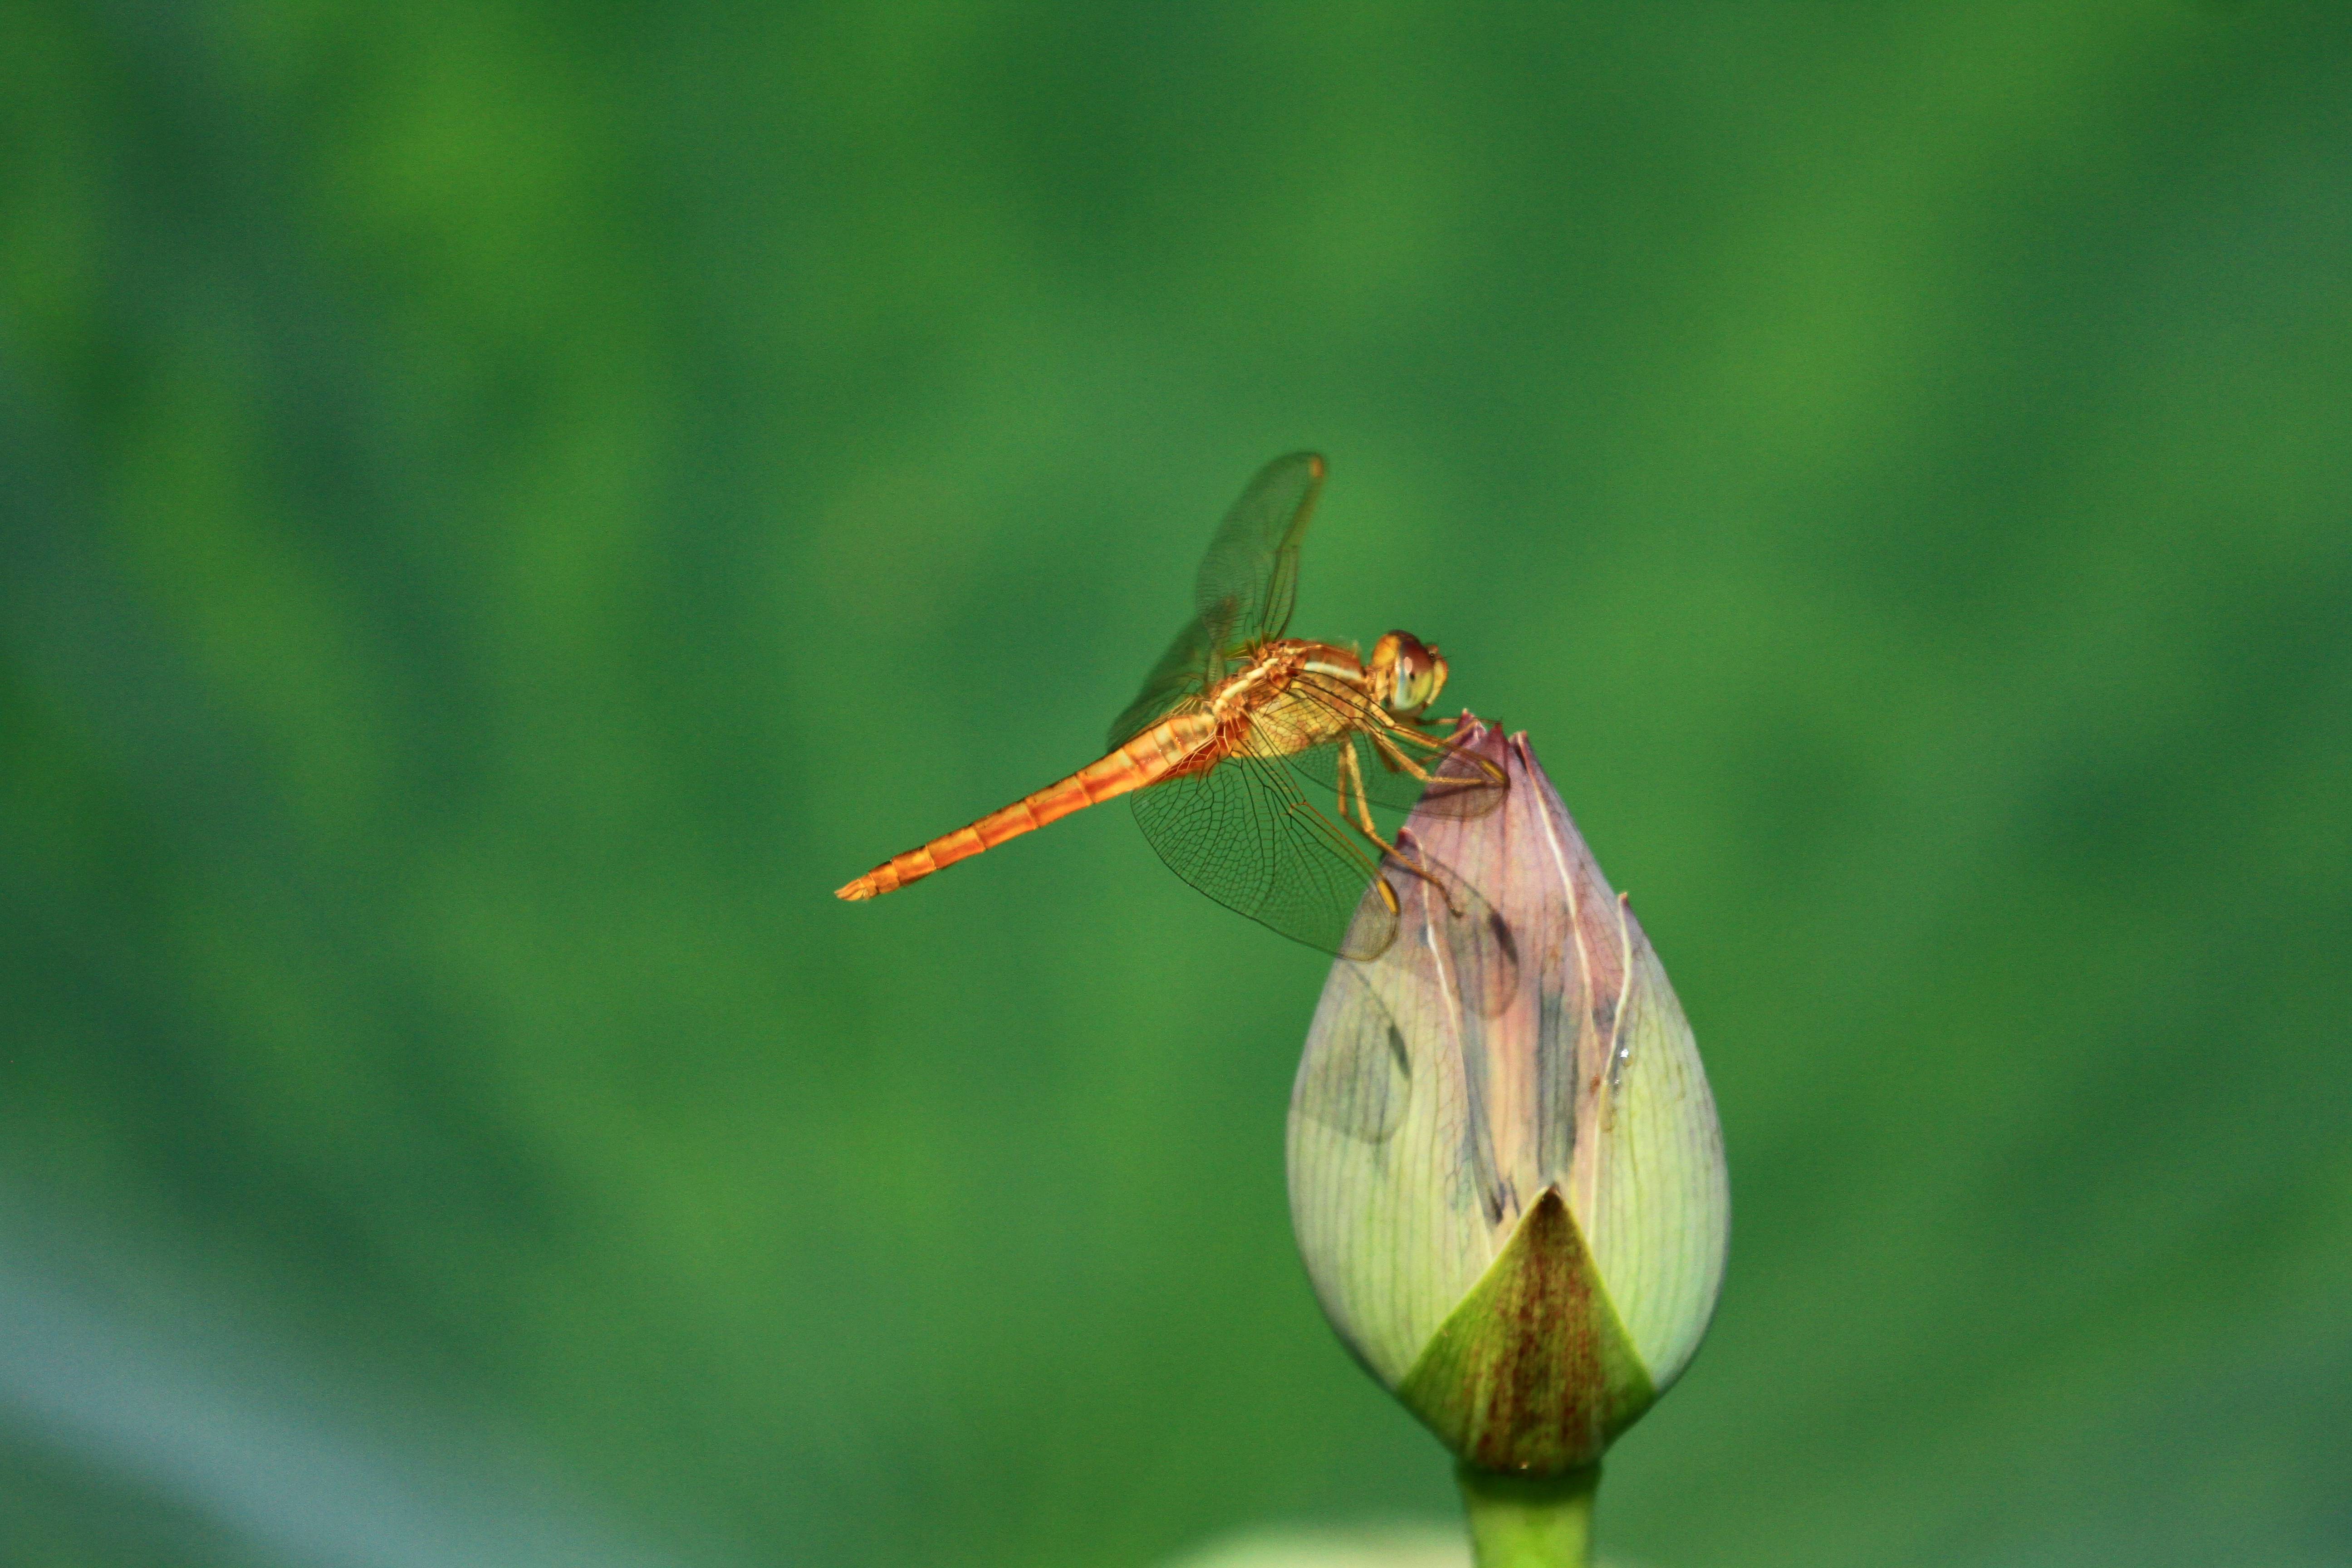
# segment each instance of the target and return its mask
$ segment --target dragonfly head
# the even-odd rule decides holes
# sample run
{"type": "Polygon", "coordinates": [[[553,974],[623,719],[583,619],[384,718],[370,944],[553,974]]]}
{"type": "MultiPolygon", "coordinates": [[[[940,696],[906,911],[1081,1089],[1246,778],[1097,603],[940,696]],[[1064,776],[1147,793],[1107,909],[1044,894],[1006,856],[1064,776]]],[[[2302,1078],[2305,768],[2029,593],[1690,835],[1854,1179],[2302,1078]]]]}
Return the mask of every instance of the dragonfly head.
{"type": "Polygon", "coordinates": [[[1379,639],[1366,666],[1373,695],[1400,718],[1415,718],[1436,699],[1447,678],[1447,665],[1437,646],[1424,644],[1407,632],[1391,631],[1379,639]]]}

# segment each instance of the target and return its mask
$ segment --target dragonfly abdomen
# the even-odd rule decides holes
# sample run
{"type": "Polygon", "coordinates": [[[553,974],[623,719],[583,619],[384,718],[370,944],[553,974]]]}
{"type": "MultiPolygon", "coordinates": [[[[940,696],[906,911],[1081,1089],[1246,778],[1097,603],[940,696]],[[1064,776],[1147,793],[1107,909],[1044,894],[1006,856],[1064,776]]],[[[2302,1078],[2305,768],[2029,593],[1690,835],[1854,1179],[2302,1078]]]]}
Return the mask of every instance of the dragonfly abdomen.
{"type": "Polygon", "coordinates": [[[974,822],[900,854],[836,890],[836,897],[855,901],[877,897],[1089,806],[1149,785],[1181,768],[1218,731],[1218,721],[1207,711],[1196,711],[1166,718],[1086,767],[974,822]]]}

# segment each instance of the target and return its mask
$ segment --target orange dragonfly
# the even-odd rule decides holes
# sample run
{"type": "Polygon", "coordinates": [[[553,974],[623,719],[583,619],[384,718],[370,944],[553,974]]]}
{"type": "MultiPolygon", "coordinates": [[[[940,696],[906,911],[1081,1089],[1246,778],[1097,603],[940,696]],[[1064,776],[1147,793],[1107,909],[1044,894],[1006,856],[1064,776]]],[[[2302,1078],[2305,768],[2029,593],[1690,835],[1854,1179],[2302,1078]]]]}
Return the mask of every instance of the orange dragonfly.
{"type": "Polygon", "coordinates": [[[1045,789],[888,860],[836,890],[842,900],[873,899],[1090,805],[1127,794],[1144,835],[1172,870],[1207,896],[1298,942],[1354,960],[1379,957],[1398,931],[1400,879],[1440,892],[1455,935],[1497,986],[1509,984],[1496,969],[1517,966],[1509,931],[1481,897],[1416,847],[1381,833],[1371,807],[1435,809],[1448,816],[1481,816],[1502,802],[1507,776],[1489,760],[1456,746],[1423,716],[1446,681],[1447,665],[1438,648],[1400,630],[1384,635],[1365,659],[1351,647],[1285,637],[1295,598],[1300,542],[1327,473],[1321,456],[1297,452],[1266,465],[1227,514],[1198,571],[1198,608],[1108,732],[1109,753],[1045,789]],[[1334,791],[1337,821],[1307,800],[1298,774],[1334,791]]]}

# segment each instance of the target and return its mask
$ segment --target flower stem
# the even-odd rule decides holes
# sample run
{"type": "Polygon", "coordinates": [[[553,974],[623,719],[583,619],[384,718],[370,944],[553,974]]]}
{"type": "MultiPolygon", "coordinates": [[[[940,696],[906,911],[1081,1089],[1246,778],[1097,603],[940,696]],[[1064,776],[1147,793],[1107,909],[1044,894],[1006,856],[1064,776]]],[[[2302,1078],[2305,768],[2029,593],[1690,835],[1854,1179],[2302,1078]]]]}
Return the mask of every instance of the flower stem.
{"type": "Polygon", "coordinates": [[[1557,1477],[1532,1477],[1503,1474],[1464,1464],[1457,1472],[1468,1518],[1475,1568],[1590,1568],[1592,1510],[1601,1468],[1597,1463],[1557,1477]]]}

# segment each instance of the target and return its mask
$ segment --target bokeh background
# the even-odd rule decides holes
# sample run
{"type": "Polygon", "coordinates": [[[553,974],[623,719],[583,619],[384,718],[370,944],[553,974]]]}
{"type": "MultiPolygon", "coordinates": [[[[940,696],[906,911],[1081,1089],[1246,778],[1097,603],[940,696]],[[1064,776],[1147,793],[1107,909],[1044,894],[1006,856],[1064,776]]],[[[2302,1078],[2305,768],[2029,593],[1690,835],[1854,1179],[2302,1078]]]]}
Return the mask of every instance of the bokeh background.
{"type": "Polygon", "coordinates": [[[1288,1241],[1281,1125],[1322,963],[1184,889],[1112,807],[870,907],[829,897],[866,865],[1084,763],[1179,620],[1209,530],[1260,461],[1302,445],[1331,455],[1296,625],[1339,640],[1404,625],[1444,642],[1459,699],[1529,732],[1612,880],[1633,892],[1707,1053],[1734,1166],[1734,1258],[1713,1337],[1688,1377],[1611,1458],[1603,1535],[1645,1564],[2314,1564],[2352,1562],[2352,16],[2326,4],[1539,7],[411,4],[11,0],[0,43],[0,1561],[30,1564],[1150,1564],[1237,1529],[1447,1515],[1448,1467],[1327,1333],[1288,1241]]]}

